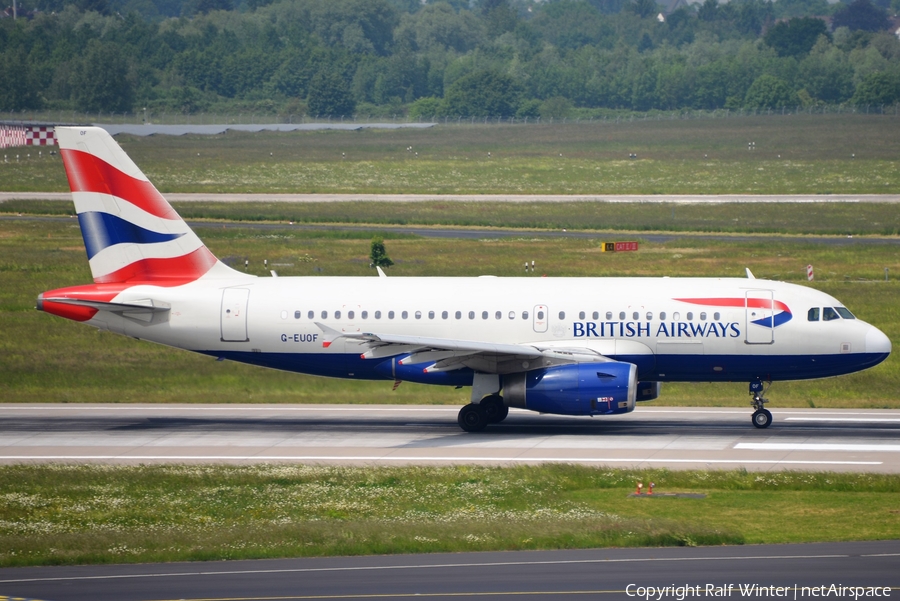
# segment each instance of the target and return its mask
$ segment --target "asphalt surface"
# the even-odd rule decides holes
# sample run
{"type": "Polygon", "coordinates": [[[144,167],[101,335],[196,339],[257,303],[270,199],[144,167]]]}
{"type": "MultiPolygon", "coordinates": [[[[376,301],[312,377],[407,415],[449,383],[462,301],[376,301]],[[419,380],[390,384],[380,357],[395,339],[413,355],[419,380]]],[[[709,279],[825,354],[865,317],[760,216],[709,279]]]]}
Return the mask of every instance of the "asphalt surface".
{"type": "Polygon", "coordinates": [[[363,465],[450,464],[508,465],[527,463],[572,463],[632,468],[707,469],[745,468],[751,471],[810,470],[900,473],[900,410],[780,409],[772,402],[773,424],[763,431],[752,426],[748,409],[638,406],[631,414],[593,418],[544,415],[513,409],[506,421],[479,433],[464,433],[457,424],[458,406],[348,405],[262,405],[0,404],[0,463],[39,462],[162,463],[173,462],[214,462],[229,463],[290,462],[363,465]]]}
{"type": "MultiPolygon", "coordinates": [[[[245,229],[279,231],[290,230],[307,231],[371,232],[384,234],[411,235],[426,238],[462,239],[474,240],[506,238],[571,238],[596,239],[602,236],[614,236],[618,238],[626,235],[652,243],[664,243],[674,240],[709,240],[743,242],[759,242],[772,241],[808,244],[824,244],[836,246],[859,245],[900,245],[900,237],[809,236],[805,235],[734,235],[683,233],[663,234],[625,234],[621,232],[606,232],[570,230],[532,230],[493,228],[465,228],[410,226],[357,226],[341,225],[337,226],[275,223],[239,222],[200,222],[187,220],[188,225],[195,230],[211,228],[220,229],[245,229]]],[[[30,216],[0,215],[0,221],[72,221],[73,217],[30,216]]]]}
{"type": "Polygon", "coordinates": [[[0,569],[0,594],[52,601],[212,600],[389,599],[421,598],[436,599],[656,599],[660,601],[708,598],[863,599],[883,598],[900,595],[900,541],[863,542],[699,548],[606,549],[589,550],[477,553],[127,565],[21,568],[0,569]]]}

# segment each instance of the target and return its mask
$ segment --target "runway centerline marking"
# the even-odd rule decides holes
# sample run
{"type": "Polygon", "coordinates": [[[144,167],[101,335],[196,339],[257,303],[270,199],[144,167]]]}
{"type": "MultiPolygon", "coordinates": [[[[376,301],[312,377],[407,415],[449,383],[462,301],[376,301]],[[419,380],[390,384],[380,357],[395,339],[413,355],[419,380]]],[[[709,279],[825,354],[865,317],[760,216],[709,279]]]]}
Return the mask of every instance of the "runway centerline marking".
{"type": "Polygon", "coordinates": [[[900,452],[900,444],[843,444],[821,443],[737,443],[733,449],[766,450],[807,451],[855,451],[866,452],[870,451],[881,452],[900,452]]]}

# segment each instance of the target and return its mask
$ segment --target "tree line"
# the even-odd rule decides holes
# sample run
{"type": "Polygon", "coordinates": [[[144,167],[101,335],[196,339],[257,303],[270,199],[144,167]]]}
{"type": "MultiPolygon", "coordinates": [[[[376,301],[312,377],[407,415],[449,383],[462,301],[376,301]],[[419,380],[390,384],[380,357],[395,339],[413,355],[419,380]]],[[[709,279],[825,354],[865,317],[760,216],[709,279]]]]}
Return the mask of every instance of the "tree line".
{"type": "Polygon", "coordinates": [[[652,0],[454,0],[422,3],[416,0],[165,0],[21,0],[19,18],[0,18],[0,112],[51,109],[104,113],[238,111],[316,117],[407,115],[413,118],[456,117],[558,117],[593,114],[607,110],[762,109],[829,104],[889,105],[900,101],[900,43],[887,16],[900,6],[861,0],[831,6],[824,0],[756,0],[706,1],[668,13],[652,0]]]}

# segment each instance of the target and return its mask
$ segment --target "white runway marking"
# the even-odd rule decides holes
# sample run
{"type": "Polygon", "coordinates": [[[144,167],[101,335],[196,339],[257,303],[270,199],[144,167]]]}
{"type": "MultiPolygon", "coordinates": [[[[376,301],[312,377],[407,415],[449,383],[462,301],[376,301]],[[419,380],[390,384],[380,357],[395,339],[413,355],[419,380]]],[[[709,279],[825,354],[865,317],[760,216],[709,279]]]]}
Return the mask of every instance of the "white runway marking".
{"type": "Polygon", "coordinates": [[[788,417],[785,421],[814,421],[837,422],[865,422],[869,423],[874,422],[887,422],[900,423],[900,418],[866,417],[868,418],[849,418],[807,417],[788,417]]]}
{"type": "Polygon", "coordinates": [[[860,452],[900,452],[900,444],[851,444],[811,443],[737,443],[734,448],[738,449],[761,450],[804,451],[837,451],[860,452]]]}
{"type": "Polygon", "coordinates": [[[123,455],[37,455],[33,456],[21,455],[0,456],[0,460],[72,461],[95,460],[123,460],[212,461],[353,461],[452,462],[463,463],[480,462],[503,463],[517,462],[588,463],[661,463],[706,464],[830,465],[882,465],[880,461],[827,461],[805,460],[783,460],[777,459],[763,460],[730,459],[628,458],[606,457],[596,458],[574,457],[492,457],[422,456],[372,455],[368,456],[318,455],[265,456],[255,455],[231,455],[227,456],[207,455],[123,455]]]}

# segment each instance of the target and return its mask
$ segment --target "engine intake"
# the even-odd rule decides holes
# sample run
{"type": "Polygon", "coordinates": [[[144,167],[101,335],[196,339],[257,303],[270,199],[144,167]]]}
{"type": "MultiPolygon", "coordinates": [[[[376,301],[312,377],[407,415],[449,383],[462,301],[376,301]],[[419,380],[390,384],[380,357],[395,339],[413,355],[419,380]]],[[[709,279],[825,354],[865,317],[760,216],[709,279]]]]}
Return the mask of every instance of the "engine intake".
{"type": "Polygon", "coordinates": [[[546,413],[569,415],[596,415],[626,413],[634,409],[637,391],[636,370],[635,364],[620,362],[584,363],[559,366],[505,375],[503,379],[503,397],[506,405],[546,413]]]}

